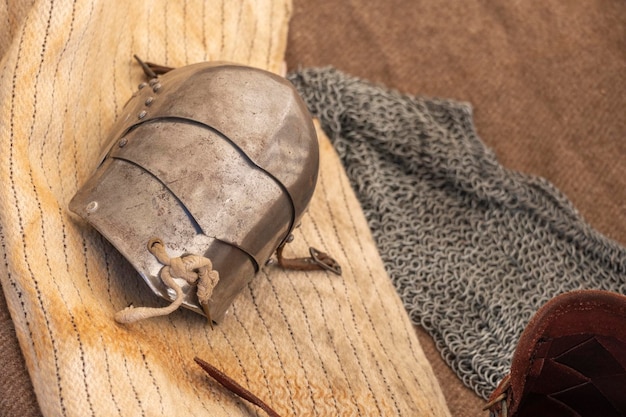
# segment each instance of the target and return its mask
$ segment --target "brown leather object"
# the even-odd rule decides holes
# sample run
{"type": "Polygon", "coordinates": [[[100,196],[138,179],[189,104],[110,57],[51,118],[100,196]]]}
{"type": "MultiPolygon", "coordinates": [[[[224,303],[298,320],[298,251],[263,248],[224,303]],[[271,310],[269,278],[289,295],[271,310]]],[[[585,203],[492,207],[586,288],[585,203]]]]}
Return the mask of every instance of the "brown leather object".
{"type": "Polygon", "coordinates": [[[557,296],[542,307],[531,320],[521,336],[512,361],[511,372],[500,384],[490,398],[492,415],[524,417],[529,416],[573,417],[598,416],[610,417],[626,415],[626,296],[603,291],[587,290],[567,293],[557,296]]]}

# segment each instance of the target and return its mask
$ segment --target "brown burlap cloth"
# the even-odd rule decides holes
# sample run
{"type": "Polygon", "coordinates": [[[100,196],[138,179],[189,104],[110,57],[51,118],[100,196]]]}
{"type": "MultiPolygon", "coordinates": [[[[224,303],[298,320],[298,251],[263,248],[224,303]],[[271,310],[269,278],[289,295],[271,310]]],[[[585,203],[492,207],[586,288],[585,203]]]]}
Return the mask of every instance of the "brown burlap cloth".
{"type": "MultiPolygon", "coordinates": [[[[288,254],[304,253],[309,245],[331,252],[344,269],[342,278],[323,273],[287,273],[275,268],[266,269],[239,295],[226,320],[212,331],[202,316],[186,310],[161,318],[125,326],[114,323],[112,314],[128,305],[156,305],[160,303],[125,260],[96,231],[67,212],[68,200],[93,171],[109,128],[143,76],[132,55],[173,66],[208,60],[230,60],[279,72],[282,65],[292,4],[288,0],[151,2],[88,0],[62,3],[53,1],[3,2],[0,6],[0,122],[0,145],[4,156],[0,169],[0,280],[40,410],[46,416],[118,415],[123,416],[256,415],[256,410],[207,378],[193,362],[194,355],[206,359],[274,406],[283,415],[414,415],[449,416],[437,381],[381,262],[362,213],[331,144],[320,134],[321,169],[317,191],[288,254]]],[[[10,338],[10,322],[2,317],[2,415],[38,414],[10,338]]]]}
{"type": "MultiPolygon", "coordinates": [[[[566,195],[587,221],[600,232],[624,245],[626,240],[626,115],[626,3],[620,0],[593,0],[582,2],[564,2],[556,0],[528,0],[521,2],[504,2],[496,0],[462,0],[445,2],[352,0],[343,2],[324,0],[313,2],[296,0],[288,38],[287,61],[290,69],[331,66],[347,73],[409,94],[446,98],[472,103],[475,127],[480,137],[495,153],[500,163],[506,168],[546,178],[566,195]]],[[[470,390],[465,388],[442,360],[429,337],[419,328],[420,340],[439,379],[452,414],[456,416],[477,416],[482,401],[470,390]]]]}

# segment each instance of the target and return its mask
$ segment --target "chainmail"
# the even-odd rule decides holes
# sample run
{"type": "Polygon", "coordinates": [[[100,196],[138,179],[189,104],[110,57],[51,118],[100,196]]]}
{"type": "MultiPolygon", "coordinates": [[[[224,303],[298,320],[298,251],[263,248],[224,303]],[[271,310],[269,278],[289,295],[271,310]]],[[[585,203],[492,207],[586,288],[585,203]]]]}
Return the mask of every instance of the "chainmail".
{"type": "Polygon", "coordinates": [[[413,322],[422,325],[432,336],[443,358],[467,386],[485,399],[508,372],[517,341],[529,319],[540,306],[557,294],[576,289],[593,288],[626,293],[626,250],[597,232],[584,222],[570,202],[546,180],[508,170],[498,163],[495,156],[482,142],[474,130],[471,107],[465,103],[408,96],[347,75],[331,68],[301,70],[288,76],[304,99],[313,115],[318,118],[337,151],[364,211],[386,268],[413,322]]]}

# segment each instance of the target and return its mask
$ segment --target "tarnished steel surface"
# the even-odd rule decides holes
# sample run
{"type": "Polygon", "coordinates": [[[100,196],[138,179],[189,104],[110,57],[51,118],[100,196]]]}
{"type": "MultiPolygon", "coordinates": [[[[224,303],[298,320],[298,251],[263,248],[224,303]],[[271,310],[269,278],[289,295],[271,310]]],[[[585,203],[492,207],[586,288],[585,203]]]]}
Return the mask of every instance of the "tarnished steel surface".
{"type": "MultiPolygon", "coordinates": [[[[95,173],[77,193],[70,204],[70,209],[92,224],[131,262],[155,293],[169,300],[174,296],[157,276],[162,266],[146,249],[146,243],[155,235],[167,243],[173,257],[193,252],[209,258],[220,275],[209,304],[212,318],[219,321],[234,298],[286,239],[306,208],[314,190],[318,171],[318,144],[310,116],[291,85],[282,78],[261,70],[234,65],[218,65],[204,63],[173,70],[144,86],[129,100],[119,120],[113,128],[105,157],[95,173]]],[[[185,291],[185,306],[201,312],[194,289],[186,283],[177,281],[185,291]]]]}
{"type": "Polygon", "coordinates": [[[318,165],[311,167],[309,174],[315,171],[315,175],[301,175],[300,170],[286,169],[284,163],[289,163],[290,167],[309,167],[311,160],[319,158],[318,143],[309,139],[316,135],[308,110],[289,82],[277,75],[267,72],[233,64],[199,63],[180,68],[167,73],[138,91],[128,104],[113,129],[113,141],[132,126],[152,119],[177,117],[201,123],[214,129],[233,142],[248,157],[256,164],[278,179],[288,190],[294,202],[296,212],[302,213],[310,201],[310,194],[302,191],[315,189],[318,165]],[[153,98],[149,106],[144,105],[149,98],[153,98]],[[138,118],[145,111],[145,116],[138,118]]]}
{"type": "MultiPolygon", "coordinates": [[[[110,157],[129,161],[149,172],[161,182],[183,203],[203,234],[232,244],[244,250],[253,257],[258,265],[262,265],[273,253],[277,244],[275,236],[285,237],[295,214],[288,196],[275,179],[251,163],[227,139],[201,125],[172,121],[165,123],[154,121],[140,125],[124,137],[129,140],[124,147],[114,147],[110,157]]],[[[298,168],[290,165],[290,161],[285,161],[286,167],[296,173],[298,168]]]]}

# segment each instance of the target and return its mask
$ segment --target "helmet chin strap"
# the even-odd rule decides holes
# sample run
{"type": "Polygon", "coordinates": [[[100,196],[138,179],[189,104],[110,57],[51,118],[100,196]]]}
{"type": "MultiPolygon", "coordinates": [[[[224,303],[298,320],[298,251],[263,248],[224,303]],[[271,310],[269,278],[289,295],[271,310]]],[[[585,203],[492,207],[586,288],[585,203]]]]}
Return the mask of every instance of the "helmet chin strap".
{"type": "Polygon", "coordinates": [[[336,274],[337,275],[341,275],[342,271],[340,266],[337,261],[324,252],[322,252],[312,247],[309,247],[310,257],[294,258],[285,258],[283,252],[285,245],[283,244],[277,248],[276,252],[278,264],[281,268],[292,270],[327,270],[336,274]]]}
{"type": "Polygon", "coordinates": [[[157,78],[158,75],[164,74],[174,69],[175,68],[160,65],[149,62],[145,62],[138,57],[137,55],[133,55],[136,60],[138,61],[147,77],[151,78],[149,79],[157,78]]]}
{"type": "Polygon", "coordinates": [[[126,324],[153,317],[167,315],[178,309],[183,302],[184,294],[181,288],[173,278],[180,278],[192,285],[196,285],[198,299],[211,326],[213,325],[208,305],[213,290],[219,279],[219,273],[213,270],[211,261],[205,257],[197,255],[185,255],[180,257],[170,258],[161,239],[152,237],[148,243],[148,249],[163,266],[159,274],[163,283],[176,292],[176,299],[167,307],[128,307],[115,314],[115,320],[120,323],[126,324]]]}

